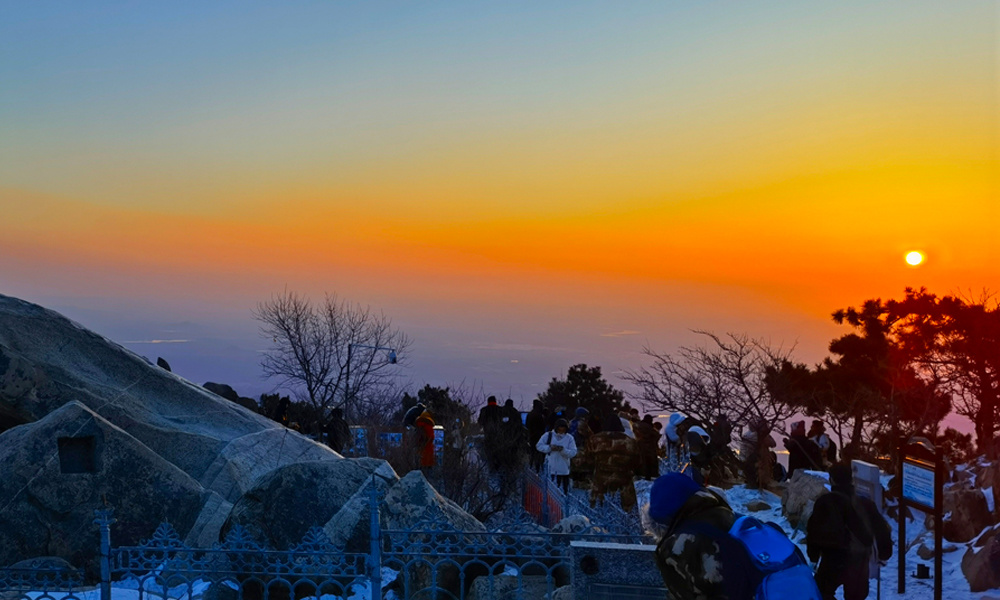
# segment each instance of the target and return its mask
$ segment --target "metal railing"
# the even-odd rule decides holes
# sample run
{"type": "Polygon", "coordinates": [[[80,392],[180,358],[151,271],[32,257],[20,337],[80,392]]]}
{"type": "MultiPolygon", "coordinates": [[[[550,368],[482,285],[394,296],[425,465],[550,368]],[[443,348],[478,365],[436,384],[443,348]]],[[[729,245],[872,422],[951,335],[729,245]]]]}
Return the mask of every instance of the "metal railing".
{"type": "Polygon", "coordinates": [[[368,486],[369,543],[368,552],[348,552],[334,545],[319,526],[309,530],[300,542],[286,549],[273,549],[252,538],[246,530],[235,525],[221,541],[205,549],[188,546],[170,524],[161,524],[149,539],[135,546],[113,546],[112,532],[115,522],[112,509],[99,509],[95,523],[100,529],[99,565],[89,571],[100,576],[87,587],[83,569],[57,569],[48,564],[29,564],[0,570],[0,594],[12,600],[326,600],[394,597],[409,600],[429,598],[550,598],[557,588],[571,584],[570,541],[577,540],[622,543],[652,543],[641,531],[637,513],[625,513],[613,499],[594,510],[580,493],[565,494],[545,476],[527,477],[543,496],[551,524],[554,517],[580,516],[571,526],[553,532],[539,523],[538,516],[517,505],[487,526],[460,528],[456,519],[433,504],[426,508],[418,521],[407,527],[384,527],[380,506],[384,500],[373,479],[368,486]]]}

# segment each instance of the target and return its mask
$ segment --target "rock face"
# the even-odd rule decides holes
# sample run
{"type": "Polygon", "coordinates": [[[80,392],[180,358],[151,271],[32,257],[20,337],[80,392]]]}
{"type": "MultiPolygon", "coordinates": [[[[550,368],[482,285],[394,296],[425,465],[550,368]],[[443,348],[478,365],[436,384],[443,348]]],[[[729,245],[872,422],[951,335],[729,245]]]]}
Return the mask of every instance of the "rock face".
{"type": "Polygon", "coordinates": [[[964,575],[969,583],[972,592],[979,592],[1000,587],[1000,536],[993,534],[982,548],[969,547],[962,559],[961,566],[964,575]]]}
{"type": "Polygon", "coordinates": [[[967,542],[978,536],[983,529],[993,524],[993,519],[983,492],[978,489],[964,490],[945,490],[943,497],[943,510],[946,515],[942,523],[942,534],[945,539],[955,542],[967,542]]]}
{"type": "Polygon", "coordinates": [[[223,535],[236,525],[241,525],[257,540],[277,549],[285,549],[299,542],[311,527],[324,525],[341,510],[376,473],[378,478],[393,480],[398,479],[390,466],[383,460],[366,458],[353,460],[303,462],[284,466],[262,478],[236,502],[223,528],[223,535]]]}
{"type": "Polygon", "coordinates": [[[787,488],[783,494],[782,501],[783,512],[793,527],[804,527],[811,513],[816,499],[823,494],[829,491],[827,479],[811,472],[800,470],[796,470],[788,484],[787,488]]]}
{"type": "Polygon", "coordinates": [[[195,522],[208,498],[214,495],[183,471],[157,455],[135,438],[78,402],[69,402],[38,421],[11,429],[0,435],[0,564],[10,564],[23,559],[42,556],[58,556],[75,565],[88,565],[92,575],[99,546],[98,528],[93,525],[94,510],[103,506],[105,499],[114,501],[116,523],[113,532],[116,544],[136,544],[151,536],[159,522],[169,519],[179,531],[188,531],[195,522]]]}
{"type": "Polygon", "coordinates": [[[235,502],[255,478],[279,466],[301,460],[337,460],[339,456],[326,448],[232,402],[226,400],[163,369],[151,366],[145,359],[47,309],[0,294],[0,430],[41,419],[72,400],[79,401],[107,421],[128,432],[148,448],[230,502],[235,502]],[[234,443],[243,449],[251,444],[237,442],[247,436],[263,447],[255,451],[272,459],[262,465],[239,459],[231,449],[234,443]]]}
{"type": "Polygon", "coordinates": [[[449,499],[441,495],[433,488],[420,471],[411,471],[395,485],[391,487],[386,495],[382,508],[384,527],[388,529],[409,529],[423,519],[429,518],[433,513],[438,513],[451,526],[460,531],[471,532],[482,532],[486,529],[481,523],[449,499]]]}

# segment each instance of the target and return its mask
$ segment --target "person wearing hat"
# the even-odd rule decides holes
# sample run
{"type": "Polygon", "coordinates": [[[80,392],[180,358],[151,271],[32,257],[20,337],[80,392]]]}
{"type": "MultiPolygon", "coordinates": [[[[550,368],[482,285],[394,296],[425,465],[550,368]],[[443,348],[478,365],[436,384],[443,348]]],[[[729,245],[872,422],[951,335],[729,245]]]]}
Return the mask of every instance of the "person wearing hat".
{"type": "Polygon", "coordinates": [[[864,600],[869,594],[869,561],[874,547],[880,562],[890,559],[893,551],[890,527],[872,500],[855,495],[854,491],[852,469],[850,463],[837,463],[830,468],[831,491],[820,496],[816,501],[806,528],[807,553],[811,561],[820,563],[814,577],[824,600],[835,598],[835,592],[840,586],[844,586],[844,600],[864,600]]]}
{"type": "Polygon", "coordinates": [[[546,455],[546,466],[550,477],[554,477],[558,485],[563,488],[564,492],[568,492],[570,468],[570,461],[577,453],[577,448],[573,436],[568,433],[568,424],[565,419],[560,418],[555,421],[553,429],[542,436],[536,444],[536,449],[546,455]]]}
{"type": "Polygon", "coordinates": [[[728,534],[736,519],[734,512],[722,497],[681,473],[669,473],[658,478],[650,489],[649,516],[652,521],[665,527],[665,532],[657,544],[655,555],[664,583],[672,598],[701,599],[741,600],[753,598],[756,592],[755,574],[740,550],[732,545],[740,543],[728,534]]]}

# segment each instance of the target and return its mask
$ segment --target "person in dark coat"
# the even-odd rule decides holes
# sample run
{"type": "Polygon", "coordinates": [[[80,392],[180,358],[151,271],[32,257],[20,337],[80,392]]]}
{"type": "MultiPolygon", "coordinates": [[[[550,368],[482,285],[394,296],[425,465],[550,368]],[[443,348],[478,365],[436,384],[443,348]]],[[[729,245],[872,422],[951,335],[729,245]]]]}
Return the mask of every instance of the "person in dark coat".
{"type": "Polygon", "coordinates": [[[658,448],[660,435],[654,427],[652,415],[647,414],[644,418],[633,425],[637,443],[640,449],[641,465],[637,475],[643,479],[654,480],[659,474],[658,448]]]}
{"type": "Polygon", "coordinates": [[[797,421],[792,424],[791,436],[784,439],[784,446],[789,451],[788,466],[788,478],[790,479],[796,470],[801,469],[819,471],[824,471],[824,465],[822,452],[817,444],[806,436],[805,421],[797,421]]]}
{"type": "Polygon", "coordinates": [[[513,476],[523,468],[527,451],[527,432],[525,427],[522,423],[521,414],[514,405],[513,399],[507,399],[501,410],[501,421],[498,428],[499,434],[498,446],[500,458],[499,460],[501,469],[506,476],[513,476]]]}
{"type": "Polygon", "coordinates": [[[483,433],[483,448],[485,457],[492,471],[499,471],[502,465],[501,435],[501,428],[503,416],[503,410],[497,403],[496,396],[490,396],[487,401],[487,405],[480,410],[477,423],[481,426],[483,433]]]}
{"type": "Polygon", "coordinates": [[[656,547],[656,561],[671,599],[742,600],[754,598],[756,591],[755,573],[745,556],[745,551],[735,546],[741,543],[727,534],[737,517],[722,497],[680,473],[669,473],[658,478],[650,489],[649,518],[667,528],[656,547]]]}
{"type": "Polygon", "coordinates": [[[869,591],[869,561],[874,547],[879,561],[885,561],[892,557],[892,542],[890,527],[871,499],[858,496],[854,493],[852,472],[850,464],[838,463],[830,468],[832,490],[817,499],[807,525],[807,553],[811,561],[820,561],[814,578],[825,600],[832,600],[839,586],[844,586],[844,600],[865,600],[869,591]]]}
{"type": "Polygon", "coordinates": [[[324,426],[324,432],[327,438],[327,445],[336,452],[342,454],[345,449],[353,446],[353,437],[349,426],[343,416],[343,409],[339,408],[333,408],[331,412],[330,416],[324,426]]]}
{"type": "Polygon", "coordinates": [[[542,401],[537,399],[533,401],[532,410],[526,415],[525,424],[527,430],[528,442],[531,449],[530,456],[530,464],[535,473],[540,471],[545,459],[545,455],[537,450],[535,446],[540,438],[546,431],[546,412],[542,401]]]}
{"type": "Polygon", "coordinates": [[[480,410],[477,421],[483,431],[484,435],[488,436],[495,432],[501,422],[502,416],[502,408],[497,404],[497,400],[495,396],[489,396],[487,400],[487,405],[480,410]]]}

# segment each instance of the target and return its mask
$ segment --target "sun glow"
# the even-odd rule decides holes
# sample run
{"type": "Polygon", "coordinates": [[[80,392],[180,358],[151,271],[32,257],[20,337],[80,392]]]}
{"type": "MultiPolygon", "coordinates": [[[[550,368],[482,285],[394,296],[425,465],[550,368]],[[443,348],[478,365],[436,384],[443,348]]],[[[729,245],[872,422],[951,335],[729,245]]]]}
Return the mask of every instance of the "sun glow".
{"type": "Polygon", "coordinates": [[[924,257],[922,253],[917,251],[912,251],[906,254],[905,261],[911,266],[918,266],[924,261],[924,257]]]}

